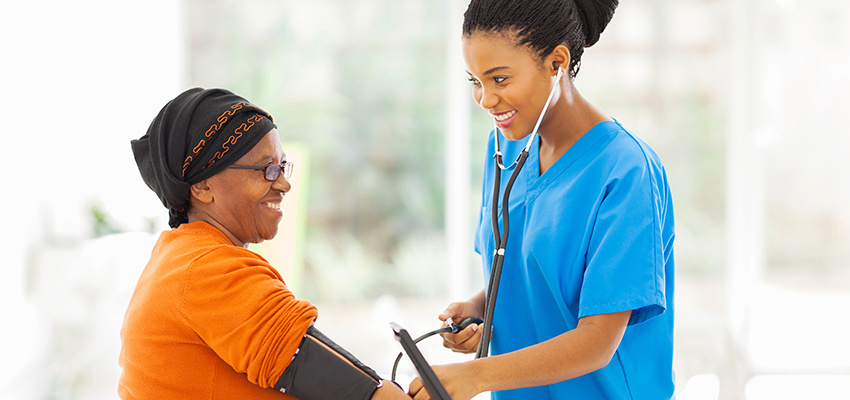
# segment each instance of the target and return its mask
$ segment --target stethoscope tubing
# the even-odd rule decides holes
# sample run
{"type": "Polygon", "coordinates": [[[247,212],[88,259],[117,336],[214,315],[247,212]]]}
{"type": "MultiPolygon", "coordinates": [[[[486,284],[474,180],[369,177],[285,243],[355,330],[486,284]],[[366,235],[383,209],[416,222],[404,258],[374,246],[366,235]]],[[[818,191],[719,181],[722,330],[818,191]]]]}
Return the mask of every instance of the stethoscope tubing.
{"type": "Polygon", "coordinates": [[[501,178],[501,169],[498,165],[502,162],[500,153],[494,156],[496,165],[494,180],[494,189],[492,198],[491,213],[492,226],[495,244],[494,249],[494,255],[490,269],[491,273],[486,294],[485,315],[483,328],[475,358],[482,358],[488,356],[495,307],[509,231],[509,220],[508,215],[510,194],[513,185],[528,156],[528,152],[524,148],[517,159],[516,165],[506,185],[502,198],[502,234],[500,235],[498,229],[498,196],[501,178]]]}
{"type": "Polygon", "coordinates": [[[482,358],[488,356],[495,307],[507,243],[509,228],[509,199],[512,187],[528,156],[528,152],[536,136],[543,118],[554,96],[555,90],[564,74],[564,69],[559,67],[556,77],[556,81],[549,93],[546,102],[525,146],[512,166],[504,167],[499,141],[499,130],[497,125],[494,133],[495,141],[495,149],[494,158],[495,162],[494,187],[491,202],[491,220],[494,239],[494,256],[491,264],[490,277],[486,294],[484,324],[475,358],[482,358]],[[506,185],[502,198],[502,234],[500,235],[498,229],[498,195],[500,191],[501,177],[501,170],[510,168],[516,164],[506,185]]]}

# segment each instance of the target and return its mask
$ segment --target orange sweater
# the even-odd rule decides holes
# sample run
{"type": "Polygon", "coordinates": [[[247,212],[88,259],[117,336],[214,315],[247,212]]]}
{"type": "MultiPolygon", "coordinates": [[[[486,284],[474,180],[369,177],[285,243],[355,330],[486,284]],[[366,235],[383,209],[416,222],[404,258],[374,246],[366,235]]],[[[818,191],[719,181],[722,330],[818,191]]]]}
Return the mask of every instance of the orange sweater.
{"type": "Polygon", "coordinates": [[[118,391],[122,399],[279,399],[293,398],[271,388],[289,364],[305,332],[317,316],[317,309],[309,302],[297,300],[287,288],[279,273],[261,256],[249,250],[232,245],[223,233],[205,222],[193,222],[162,233],[140,278],[128,307],[121,332],[122,346],[119,361],[122,371],[118,391]]]}

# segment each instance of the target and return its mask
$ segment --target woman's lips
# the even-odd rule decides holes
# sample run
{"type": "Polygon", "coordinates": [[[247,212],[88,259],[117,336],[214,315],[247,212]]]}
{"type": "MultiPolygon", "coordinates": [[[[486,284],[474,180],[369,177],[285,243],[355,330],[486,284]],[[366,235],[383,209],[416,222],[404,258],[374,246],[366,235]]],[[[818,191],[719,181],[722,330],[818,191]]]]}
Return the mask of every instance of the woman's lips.
{"type": "Polygon", "coordinates": [[[503,129],[511,125],[517,114],[516,110],[512,110],[506,112],[495,114],[491,114],[495,121],[496,126],[503,129]]]}

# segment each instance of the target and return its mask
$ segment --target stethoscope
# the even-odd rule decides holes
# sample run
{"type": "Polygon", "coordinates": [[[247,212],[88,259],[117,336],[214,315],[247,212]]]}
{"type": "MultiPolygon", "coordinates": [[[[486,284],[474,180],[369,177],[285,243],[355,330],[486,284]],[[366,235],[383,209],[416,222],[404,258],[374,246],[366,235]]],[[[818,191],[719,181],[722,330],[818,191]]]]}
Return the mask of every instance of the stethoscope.
{"type": "MultiPolygon", "coordinates": [[[[475,358],[488,357],[494,311],[509,230],[508,205],[511,189],[528,156],[528,151],[537,135],[538,129],[554,95],[556,89],[563,76],[564,71],[563,67],[558,67],[556,79],[534,128],[525,146],[515,161],[510,166],[504,167],[503,162],[503,156],[500,150],[499,135],[499,128],[495,125],[495,151],[494,155],[495,163],[494,190],[493,188],[491,221],[495,245],[494,257],[492,261],[485,306],[485,317],[484,321],[477,318],[467,318],[457,325],[453,325],[451,317],[445,321],[445,327],[429,332],[415,339],[413,343],[418,343],[424,339],[439,333],[455,333],[466,328],[468,325],[484,323],[477,352],[475,358]],[[498,230],[498,195],[500,190],[501,170],[506,170],[514,168],[514,169],[506,185],[503,195],[502,219],[503,223],[501,236],[498,230]]],[[[391,379],[395,381],[396,371],[403,353],[399,353],[393,365],[391,379]]]]}
{"type": "Polygon", "coordinates": [[[564,71],[563,67],[558,67],[556,79],[534,128],[525,146],[515,161],[508,167],[503,166],[503,156],[500,150],[499,135],[499,129],[496,125],[494,134],[495,150],[494,156],[495,162],[494,186],[492,194],[491,213],[491,220],[495,249],[490,271],[490,278],[486,295],[484,324],[475,358],[488,357],[489,347],[496,301],[507,242],[509,229],[509,219],[508,214],[510,193],[513,185],[528,156],[528,152],[538,133],[538,129],[554,95],[556,89],[563,76],[564,71]],[[507,170],[513,167],[515,167],[506,185],[502,198],[502,234],[500,235],[498,229],[498,197],[502,170],[507,170]]]}

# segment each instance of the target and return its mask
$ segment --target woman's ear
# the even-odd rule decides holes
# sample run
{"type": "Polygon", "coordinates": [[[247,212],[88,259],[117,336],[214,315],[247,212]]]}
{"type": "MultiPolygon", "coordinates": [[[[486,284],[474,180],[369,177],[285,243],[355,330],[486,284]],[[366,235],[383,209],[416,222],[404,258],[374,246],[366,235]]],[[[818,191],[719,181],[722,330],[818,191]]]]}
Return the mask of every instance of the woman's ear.
{"type": "Polygon", "coordinates": [[[555,66],[563,68],[565,72],[568,72],[570,61],[570,54],[569,50],[566,46],[562,45],[558,45],[547,58],[547,64],[553,66],[553,72],[557,74],[557,69],[555,66]]]}
{"type": "Polygon", "coordinates": [[[190,193],[192,197],[203,203],[211,203],[214,198],[208,180],[204,180],[190,186],[190,193]]]}

